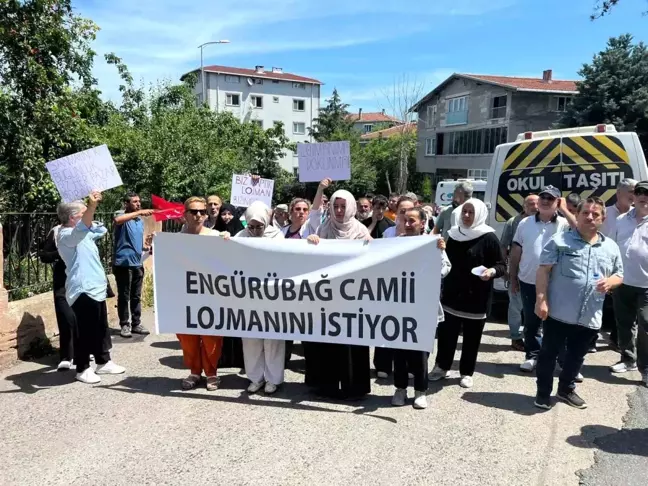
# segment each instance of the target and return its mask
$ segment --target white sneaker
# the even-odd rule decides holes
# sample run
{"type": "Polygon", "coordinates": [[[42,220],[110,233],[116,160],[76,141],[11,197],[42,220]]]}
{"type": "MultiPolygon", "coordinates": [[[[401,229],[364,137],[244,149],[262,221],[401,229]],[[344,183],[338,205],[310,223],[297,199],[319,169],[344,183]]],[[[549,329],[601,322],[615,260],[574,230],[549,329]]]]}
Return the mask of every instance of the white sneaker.
{"type": "Polygon", "coordinates": [[[428,378],[429,381],[436,381],[450,377],[449,376],[449,371],[444,370],[437,365],[435,365],[432,371],[432,372],[429,373],[428,378]]]}
{"type": "Polygon", "coordinates": [[[412,373],[408,373],[408,379],[410,380],[414,379],[414,375],[412,373]]]}
{"type": "Polygon", "coordinates": [[[415,393],[415,398],[413,406],[416,409],[423,409],[427,408],[428,404],[425,392],[421,392],[417,391],[415,393]]]}
{"type": "Polygon", "coordinates": [[[404,406],[406,402],[407,398],[407,390],[405,389],[399,389],[397,388],[392,398],[391,402],[392,406],[404,406]]]}
{"type": "Polygon", "coordinates": [[[252,394],[257,392],[261,390],[262,387],[263,389],[264,383],[263,381],[256,383],[252,383],[248,386],[247,391],[247,392],[252,394]]]}
{"type": "Polygon", "coordinates": [[[125,368],[116,364],[112,361],[108,361],[108,362],[102,365],[97,365],[96,370],[96,374],[110,374],[114,375],[118,374],[122,374],[126,371],[125,368]]]}
{"type": "Polygon", "coordinates": [[[460,386],[464,388],[472,388],[473,386],[473,376],[463,375],[461,378],[460,382],[460,386]]]}
{"type": "Polygon", "coordinates": [[[63,360],[58,364],[57,369],[59,371],[65,371],[70,370],[72,365],[71,361],[65,360],[63,360]]]}
{"type": "Polygon", "coordinates": [[[378,371],[377,373],[377,377],[381,379],[385,379],[389,377],[389,374],[385,372],[381,371],[378,371]]]}
{"type": "Polygon", "coordinates": [[[520,365],[520,370],[526,372],[533,372],[536,366],[537,362],[537,360],[533,358],[527,360],[520,365]]]}
{"type": "Polygon", "coordinates": [[[582,373],[578,373],[575,378],[574,381],[577,383],[582,383],[584,380],[584,375],[583,377],[582,373]]]}
{"type": "Polygon", "coordinates": [[[100,382],[101,378],[97,375],[93,369],[89,367],[81,373],[76,373],[76,380],[77,380],[83,383],[90,384],[95,384],[100,382]]]}
{"type": "Polygon", "coordinates": [[[91,362],[95,361],[95,358],[93,354],[91,354],[89,355],[89,359],[91,362]]]}
{"type": "Polygon", "coordinates": [[[613,373],[624,373],[630,371],[634,371],[638,369],[636,362],[629,362],[621,361],[610,367],[610,371],[613,373]]]}
{"type": "Polygon", "coordinates": [[[269,382],[266,382],[264,390],[265,395],[266,394],[274,394],[277,390],[277,386],[269,382]]]}

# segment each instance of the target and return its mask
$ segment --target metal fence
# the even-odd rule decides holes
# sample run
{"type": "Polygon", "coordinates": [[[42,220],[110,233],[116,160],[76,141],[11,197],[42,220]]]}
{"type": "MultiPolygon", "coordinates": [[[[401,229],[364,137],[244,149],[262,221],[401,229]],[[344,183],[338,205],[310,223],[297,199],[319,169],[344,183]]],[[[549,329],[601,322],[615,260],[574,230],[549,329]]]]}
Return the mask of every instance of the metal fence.
{"type": "MultiPolygon", "coordinates": [[[[55,213],[0,213],[0,220],[2,224],[3,237],[4,285],[8,292],[9,301],[22,299],[52,289],[52,265],[41,263],[38,252],[42,249],[51,228],[58,224],[58,219],[55,213]]],[[[108,230],[106,237],[99,240],[98,246],[102,262],[107,272],[111,272],[113,240],[113,219],[114,213],[97,213],[95,219],[104,223],[108,230]]]]}

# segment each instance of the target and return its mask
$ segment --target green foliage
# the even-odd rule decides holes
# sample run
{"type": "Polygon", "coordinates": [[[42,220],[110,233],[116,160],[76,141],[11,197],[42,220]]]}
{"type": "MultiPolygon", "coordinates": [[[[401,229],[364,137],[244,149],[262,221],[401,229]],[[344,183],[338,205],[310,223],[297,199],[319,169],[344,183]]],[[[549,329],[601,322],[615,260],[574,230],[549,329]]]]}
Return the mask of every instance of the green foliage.
{"type": "Polygon", "coordinates": [[[579,93],[573,100],[560,122],[562,127],[571,127],[601,124],[614,124],[619,131],[636,131],[639,137],[645,152],[648,148],[648,50],[642,42],[634,45],[632,35],[626,34],[619,37],[610,39],[605,50],[595,55],[590,64],[584,64],[579,73],[583,80],[578,83],[579,93]]]}
{"type": "Polygon", "coordinates": [[[319,116],[313,122],[313,128],[309,129],[310,133],[317,142],[322,142],[334,140],[348,140],[347,135],[351,133],[353,126],[353,122],[348,118],[349,113],[346,109],[350,106],[342,102],[336,88],[334,89],[331,98],[326,100],[327,105],[319,109],[319,116]]]}

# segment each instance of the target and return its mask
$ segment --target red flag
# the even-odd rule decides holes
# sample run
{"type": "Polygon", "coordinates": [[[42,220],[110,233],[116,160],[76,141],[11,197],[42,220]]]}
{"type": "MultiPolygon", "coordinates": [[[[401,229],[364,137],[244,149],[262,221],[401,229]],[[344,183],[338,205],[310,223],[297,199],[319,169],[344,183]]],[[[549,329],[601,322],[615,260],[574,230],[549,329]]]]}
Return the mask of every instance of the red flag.
{"type": "Polygon", "coordinates": [[[151,195],[152,205],[156,210],[153,215],[156,222],[172,219],[179,219],[183,217],[184,211],[184,204],[178,203],[170,202],[156,195],[151,195]]]}

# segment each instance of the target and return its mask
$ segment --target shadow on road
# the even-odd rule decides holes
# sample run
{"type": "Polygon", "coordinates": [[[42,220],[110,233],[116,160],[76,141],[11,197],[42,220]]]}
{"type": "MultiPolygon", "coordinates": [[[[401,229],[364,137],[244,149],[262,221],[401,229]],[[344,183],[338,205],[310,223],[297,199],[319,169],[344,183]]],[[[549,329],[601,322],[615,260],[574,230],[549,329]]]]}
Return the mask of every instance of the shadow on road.
{"type": "Polygon", "coordinates": [[[624,454],[648,457],[648,429],[625,429],[621,430],[601,425],[588,425],[581,428],[581,435],[568,437],[566,442],[573,446],[581,448],[596,448],[604,452],[615,454],[624,454]]]}
{"type": "Polygon", "coordinates": [[[180,380],[164,377],[126,377],[121,381],[112,385],[100,385],[99,388],[126,393],[142,393],[165,397],[188,398],[227,403],[236,403],[242,405],[251,404],[258,406],[304,411],[342,413],[348,413],[370,417],[393,423],[398,423],[395,418],[371,414],[382,408],[389,407],[390,397],[370,396],[359,402],[337,401],[326,401],[326,403],[341,404],[359,408],[351,411],[339,410],[322,407],[303,402],[313,402],[318,400],[308,392],[304,385],[295,383],[284,383],[273,397],[285,400],[266,400],[248,395],[244,390],[248,380],[236,374],[222,375],[220,385],[221,389],[240,389],[242,394],[238,397],[229,397],[216,394],[207,394],[195,391],[180,391],[180,380]]]}
{"type": "Polygon", "coordinates": [[[545,412],[534,406],[534,397],[527,395],[505,392],[467,392],[462,395],[462,399],[471,403],[491,408],[495,408],[512,412],[520,415],[529,416],[545,412]]]}
{"type": "Polygon", "coordinates": [[[176,340],[172,341],[159,341],[153,342],[149,345],[154,348],[174,350],[181,350],[180,342],[176,340]]]}
{"type": "Polygon", "coordinates": [[[68,385],[75,382],[75,371],[58,372],[55,365],[48,359],[44,359],[35,361],[47,367],[23,373],[7,376],[4,380],[13,382],[19,389],[2,391],[0,393],[20,393],[31,394],[57,386],[68,385]]]}

